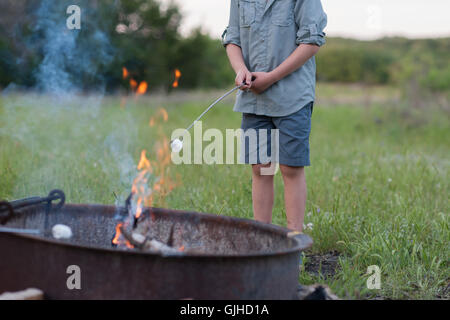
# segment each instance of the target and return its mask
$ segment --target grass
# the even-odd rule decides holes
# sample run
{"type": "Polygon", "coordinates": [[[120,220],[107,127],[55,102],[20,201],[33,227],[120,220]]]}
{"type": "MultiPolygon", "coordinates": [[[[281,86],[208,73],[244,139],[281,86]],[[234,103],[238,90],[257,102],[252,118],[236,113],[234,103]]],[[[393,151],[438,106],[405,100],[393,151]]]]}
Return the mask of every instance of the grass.
{"type": "MultiPolygon", "coordinates": [[[[308,195],[306,223],[312,223],[312,230],[307,230],[315,242],[307,256],[324,254],[333,251],[339,252],[339,266],[332,277],[303,272],[299,278],[302,283],[327,283],[335,293],[344,298],[434,299],[438,297],[448,299],[449,271],[449,141],[450,131],[448,111],[430,106],[426,109],[411,109],[399,100],[393,88],[377,88],[367,91],[372,97],[361,95],[359,88],[321,84],[318,91],[319,101],[315,107],[311,140],[312,166],[307,169],[308,195]],[[367,267],[371,265],[379,265],[382,273],[380,290],[367,290],[367,267]]],[[[113,191],[122,199],[129,193],[141,150],[148,149],[151,158],[157,141],[162,134],[169,137],[172,130],[185,126],[199,114],[215,96],[215,92],[177,93],[169,97],[153,96],[138,99],[130,98],[107,97],[102,100],[79,98],[57,102],[49,98],[24,95],[3,96],[0,100],[0,198],[9,200],[34,195],[45,195],[50,189],[61,188],[66,192],[68,202],[114,204],[113,191]],[[159,128],[149,128],[148,121],[161,105],[169,112],[169,121],[159,128]]],[[[180,185],[159,206],[251,218],[251,173],[248,167],[241,165],[183,165],[170,167],[172,175],[179,177],[180,185]]],[[[203,128],[239,128],[241,115],[231,112],[231,101],[229,100],[208,114],[203,128]]],[[[276,194],[273,223],[285,225],[282,182],[279,173],[276,178],[276,194]]]]}

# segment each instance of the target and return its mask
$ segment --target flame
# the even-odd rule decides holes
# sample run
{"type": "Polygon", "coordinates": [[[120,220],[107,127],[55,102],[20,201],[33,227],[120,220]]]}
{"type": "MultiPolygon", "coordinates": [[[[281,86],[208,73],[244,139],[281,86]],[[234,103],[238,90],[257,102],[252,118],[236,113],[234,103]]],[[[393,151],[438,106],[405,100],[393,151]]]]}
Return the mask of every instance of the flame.
{"type": "Polygon", "coordinates": [[[119,223],[116,225],[115,232],[116,230],[115,235],[112,241],[113,244],[117,246],[121,244],[125,244],[128,248],[134,248],[134,246],[127,241],[122,238],[121,236],[122,234],[121,229],[123,225],[123,223],[119,223]]]}
{"type": "MultiPolygon", "coordinates": [[[[168,169],[171,162],[171,153],[168,138],[164,138],[163,141],[156,145],[157,149],[155,151],[156,160],[152,163],[147,156],[147,152],[145,149],[141,151],[140,159],[137,166],[138,173],[133,182],[131,190],[132,194],[130,211],[130,215],[137,219],[141,217],[144,211],[145,206],[149,207],[153,205],[155,190],[160,200],[163,200],[175,187],[175,183],[171,180],[168,169]]],[[[165,121],[168,121],[168,115],[165,109],[161,108],[158,111],[157,115],[165,121]]],[[[116,230],[116,237],[113,242],[113,243],[117,242],[117,229],[120,233],[120,225],[116,230]]]]}
{"type": "Polygon", "coordinates": [[[151,127],[153,127],[155,124],[157,118],[160,117],[161,117],[164,122],[167,122],[168,120],[168,115],[167,111],[163,108],[159,108],[155,116],[150,118],[149,125],[151,127]]]}
{"type": "Polygon", "coordinates": [[[151,189],[148,188],[148,180],[149,176],[153,171],[151,164],[146,155],[147,150],[142,150],[140,160],[137,168],[139,172],[136,178],[134,179],[132,187],[132,194],[137,198],[136,203],[134,215],[137,220],[142,214],[143,210],[143,204],[147,198],[151,197],[151,189]]]}
{"type": "Polygon", "coordinates": [[[147,82],[143,81],[139,84],[139,85],[137,89],[137,94],[139,95],[143,95],[147,92],[148,86],[147,82]]]}
{"type": "Polygon", "coordinates": [[[127,79],[129,76],[129,70],[128,72],[127,68],[123,67],[122,70],[122,75],[123,79],[127,79]]]}
{"type": "Polygon", "coordinates": [[[140,160],[137,168],[139,171],[133,182],[132,189],[134,206],[133,207],[133,216],[137,219],[142,215],[144,206],[152,206],[154,198],[154,191],[158,192],[159,199],[163,200],[175,187],[177,185],[172,180],[169,175],[168,167],[171,162],[171,154],[169,145],[169,141],[165,138],[163,142],[159,144],[156,153],[157,160],[153,163],[155,169],[152,168],[152,164],[148,159],[146,155],[146,150],[142,150],[140,160]],[[155,171],[159,176],[150,188],[149,184],[150,176],[155,171]]]}
{"type": "Polygon", "coordinates": [[[180,79],[182,74],[181,73],[179,69],[175,69],[175,80],[172,85],[173,88],[178,88],[179,84],[179,79],[180,79]]]}
{"type": "Polygon", "coordinates": [[[164,138],[163,142],[158,145],[157,152],[157,159],[159,178],[153,186],[153,190],[158,191],[161,201],[176,187],[176,183],[170,178],[169,173],[167,169],[171,162],[171,154],[168,138],[164,138]]]}
{"type": "Polygon", "coordinates": [[[134,90],[135,90],[138,84],[136,81],[137,80],[131,79],[130,80],[130,87],[134,90]]]}
{"type": "Polygon", "coordinates": [[[140,198],[142,197],[138,198],[137,202],[137,206],[136,210],[135,217],[137,220],[142,214],[143,209],[142,206],[142,198],[140,198]]]}
{"type": "Polygon", "coordinates": [[[138,166],[138,170],[142,170],[145,169],[150,170],[151,168],[150,161],[147,159],[146,154],[146,150],[142,150],[141,155],[141,157],[138,166]]]}
{"type": "Polygon", "coordinates": [[[119,244],[119,240],[121,233],[120,227],[124,224],[120,223],[116,226],[115,231],[116,229],[115,235],[112,241],[113,244],[117,245],[119,244]]]}
{"type": "Polygon", "coordinates": [[[167,122],[168,120],[168,115],[167,111],[163,108],[160,108],[159,111],[163,118],[164,122],[167,122]]]}

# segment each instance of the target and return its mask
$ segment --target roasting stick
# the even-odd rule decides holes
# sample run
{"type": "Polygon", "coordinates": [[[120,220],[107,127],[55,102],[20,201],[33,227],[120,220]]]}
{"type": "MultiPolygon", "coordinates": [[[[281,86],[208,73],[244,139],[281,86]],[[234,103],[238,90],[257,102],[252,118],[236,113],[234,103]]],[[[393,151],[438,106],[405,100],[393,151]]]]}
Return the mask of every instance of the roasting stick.
{"type": "Polygon", "coordinates": [[[203,116],[207,113],[218,103],[231,94],[240,88],[242,85],[241,86],[237,86],[232,89],[219,98],[210,105],[194,122],[186,128],[186,131],[189,131],[199,120],[203,118],[203,116]]]}
{"type": "Polygon", "coordinates": [[[24,229],[12,228],[0,227],[0,233],[11,233],[28,234],[32,234],[37,235],[43,233],[39,230],[35,229],[24,229]]]}
{"type": "MultiPolygon", "coordinates": [[[[184,130],[188,132],[199,120],[200,120],[216,105],[225,98],[245,85],[245,81],[242,85],[237,85],[215,101],[195,120],[184,130]]],[[[179,138],[176,138],[170,142],[171,147],[173,152],[177,152],[176,153],[180,152],[183,147],[183,140],[179,138]]],[[[255,80],[254,76],[251,81],[255,80]]]]}

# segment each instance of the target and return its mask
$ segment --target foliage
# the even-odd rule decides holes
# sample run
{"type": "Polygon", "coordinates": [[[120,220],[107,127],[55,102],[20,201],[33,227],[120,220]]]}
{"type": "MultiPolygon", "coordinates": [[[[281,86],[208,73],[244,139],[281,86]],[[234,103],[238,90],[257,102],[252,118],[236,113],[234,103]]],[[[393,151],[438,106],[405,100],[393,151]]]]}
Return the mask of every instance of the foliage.
{"type": "Polygon", "coordinates": [[[450,61],[450,38],[434,39],[419,39],[415,40],[400,38],[388,38],[372,41],[362,41],[338,38],[329,38],[326,46],[318,53],[318,76],[320,80],[332,82],[344,82],[351,83],[360,82],[368,84],[394,84],[400,86],[408,86],[413,80],[422,88],[438,91],[450,91],[450,75],[448,61],[450,61]]]}
{"type": "MultiPolygon", "coordinates": [[[[180,81],[180,88],[216,88],[228,86],[233,82],[234,75],[219,39],[214,39],[198,29],[186,36],[182,36],[179,29],[183,17],[174,2],[162,6],[159,0],[132,0],[122,1],[104,0],[63,0],[56,2],[48,0],[4,0],[0,5],[0,88],[13,84],[27,88],[40,87],[41,78],[48,79],[48,74],[42,74],[49,56],[49,44],[63,32],[67,38],[74,37],[76,45],[68,52],[64,52],[65,45],[60,45],[57,51],[50,56],[58,58],[63,57],[63,66],[56,64],[55,71],[67,71],[71,81],[79,90],[94,91],[103,86],[109,92],[129,89],[129,82],[122,79],[122,67],[126,67],[136,81],[147,81],[152,89],[170,90],[175,69],[180,69],[183,75],[180,81]],[[59,30],[50,34],[46,28],[50,25],[64,26],[67,15],[64,9],[70,4],[78,4],[83,8],[82,27],[80,31],[59,30]]],[[[374,41],[362,41],[339,38],[328,38],[327,44],[318,52],[318,80],[329,82],[379,84],[389,84],[405,88],[405,95],[422,90],[448,92],[450,88],[450,38],[413,40],[402,38],[386,38],[374,41]]]]}

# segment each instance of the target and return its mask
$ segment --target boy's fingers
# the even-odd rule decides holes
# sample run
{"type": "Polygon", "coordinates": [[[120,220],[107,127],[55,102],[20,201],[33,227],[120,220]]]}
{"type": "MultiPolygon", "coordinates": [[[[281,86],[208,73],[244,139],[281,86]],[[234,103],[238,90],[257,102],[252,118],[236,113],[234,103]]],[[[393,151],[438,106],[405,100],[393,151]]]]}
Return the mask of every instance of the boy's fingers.
{"type": "Polygon", "coordinates": [[[243,84],[244,80],[245,80],[243,76],[238,76],[235,81],[235,83],[237,86],[241,86],[243,84]]]}
{"type": "Polygon", "coordinates": [[[247,73],[246,76],[246,82],[247,88],[251,88],[252,82],[252,75],[251,73],[247,73]]]}

